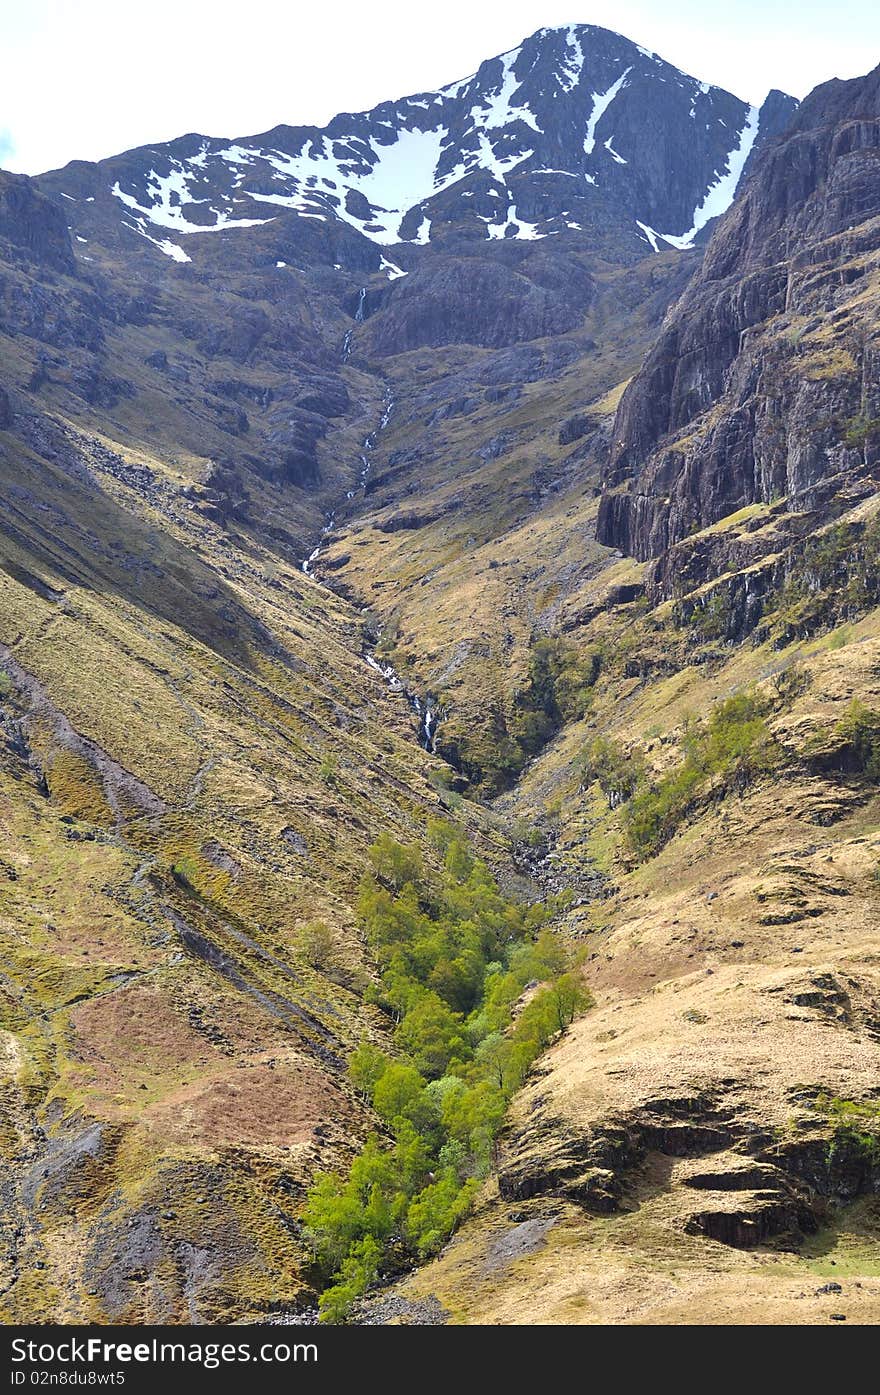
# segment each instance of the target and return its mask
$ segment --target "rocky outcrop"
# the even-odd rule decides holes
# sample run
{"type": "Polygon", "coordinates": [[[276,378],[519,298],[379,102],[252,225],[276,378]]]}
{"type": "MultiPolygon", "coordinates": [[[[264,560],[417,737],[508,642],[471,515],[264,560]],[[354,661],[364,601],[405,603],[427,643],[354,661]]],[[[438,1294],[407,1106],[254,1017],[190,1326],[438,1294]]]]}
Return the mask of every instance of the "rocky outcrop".
{"type": "Polygon", "coordinates": [[[0,171],[0,238],[19,254],[36,264],[67,274],[75,274],[76,265],[66,223],[60,208],[39,191],[28,177],[0,171]]]}
{"type": "MultiPolygon", "coordinates": [[[[784,500],[787,513],[822,513],[844,491],[849,501],[868,490],[880,458],[880,435],[872,428],[880,414],[880,372],[876,341],[876,310],[880,288],[880,72],[863,79],[825,84],[810,95],[784,138],[765,151],[740,198],[714,233],[701,267],[619,405],[597,527],[600,540],[642,559],[658,558],[693,533],[750,504],[784,500]]],[[[655,570],[659,591],[667,592],[677,565],[664,562],[655,570]]],[[[708,546],[704,576],[712,575],[712,546],[708,546]]]]}
{"type": "Polygon", "coordinates": [[[553,258],[543,249],[524,258],[522,247],[515,248],[513,254],[491,259],[472,257],[438,257],[409,275],[394,294],[384,314],[369,324],[366,338],[370,350],[379,356],[430,346],[466,343],[495,348],[574,330],[581,322],[593,296],[593,283],[578,264],[563,255],[553,258]]]}
{"type": "Polygon", "coordinates": [[[831,1202],[845,1203],[880,1189],[880,1148],[875,1134],[814,1129],[809,1136],[772,1141],[759,1123],[724,1107],[723,1092],[646,1101],[636,1114],[606,1118],[586,1130],[542,1111],[535,1123],[510,1135],[498,1176],[500,1196],[507,1202],[552,1195],[575,1203],[596,1216],[626,1208],[654,1154],[677,1160],[676,1185],[695,1194],[693,1204],[684,1199],[684,1230],[739,1248],[749,1248],[777,1238],[792,1243],[817,1230],[831,1202]]]}

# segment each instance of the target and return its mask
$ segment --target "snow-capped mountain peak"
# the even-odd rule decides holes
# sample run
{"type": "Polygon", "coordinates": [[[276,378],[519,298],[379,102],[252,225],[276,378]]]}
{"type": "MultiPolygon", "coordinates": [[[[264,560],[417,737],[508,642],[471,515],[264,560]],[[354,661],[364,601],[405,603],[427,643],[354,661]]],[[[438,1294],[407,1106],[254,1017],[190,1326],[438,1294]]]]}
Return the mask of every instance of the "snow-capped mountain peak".
{"type": "MultiPolygon", "coordinates": [[[[538,238],[613,225],[643,245],[685,248],[730,204],[752,151],[783,125],[796,103],[778,93],[759,111],[729,93],[698,81],[626,38],[591,25],[540,30],[516,48],[482,63],[477,72],[433,92],[417,94],[356,114],[339,114],[324,128],[286,127],[234,141],[192,136],[101,162],[93,198],[115,203],[121,228],[148,241],[178,262],[190,260],[191,239],[199,234],[257,226],[290,212],[303,219],[345,223],[379,246],[420,245],[452,234],[483,239],[538,238]]],[[[61,191],[76,199],[61,171],[56,177],[61,191]]]]}

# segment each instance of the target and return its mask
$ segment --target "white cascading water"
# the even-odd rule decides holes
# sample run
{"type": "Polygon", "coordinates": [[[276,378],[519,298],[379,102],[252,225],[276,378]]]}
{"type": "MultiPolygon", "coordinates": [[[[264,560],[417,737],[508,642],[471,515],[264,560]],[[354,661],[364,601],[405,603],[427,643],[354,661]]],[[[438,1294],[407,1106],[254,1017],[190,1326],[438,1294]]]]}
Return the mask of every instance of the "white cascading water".
{"type": "MultiPolygon", "coordinates": [[[[419,744],[429,753],[435,753],[436,730],[440,719],[439,709],[423,706],[419,696],[408,688],[392,665],[377,659],[374,650],[366,650],[362,656],[366,664],[386,681],[393,692],[402,694],[419,721],[418,732],[419,744]]],[[[394,400],[389,391],[385,398],[379,422],[375,430],[366,436],[363,442],[357,489],[347,490],[346,500],[351,501],[359,491],[366,489],[371,467],[371,456],[379,433],[387,427],[394,408],[394,400]]],[[[301,563],[302,572],[316,582],[311,566],[319,557],[323,549],[320,542],[301,563]]],[[[336,514],[334,510],[328,514],[321,536],[323,540],[335,526],[336,514]]],[[[361,288],[355,320],[362,323],[366,288],[361,288]]],[[[342,356],[344,362],[351,352],[352,331],[348,331],[343,343],[342,356]]]]}

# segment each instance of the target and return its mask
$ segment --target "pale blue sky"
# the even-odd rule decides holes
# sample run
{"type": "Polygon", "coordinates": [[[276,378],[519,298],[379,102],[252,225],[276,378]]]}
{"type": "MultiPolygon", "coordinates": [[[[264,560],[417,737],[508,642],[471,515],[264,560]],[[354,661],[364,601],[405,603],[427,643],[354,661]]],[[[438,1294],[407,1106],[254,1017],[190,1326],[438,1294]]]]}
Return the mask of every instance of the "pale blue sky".
{"type": "Polygon", "coordinates": [[[880,63],[880,4],[873,0],[545,0],[342,0],[305,6],[295,0],[0,0],[0,52],[4,64],[0,97],[0,165],[33,173],[79,158],[94,159],[191,131],[228,136],[256,133],[279,123],[323,124],[338,110],[362,110],[384,99],[432,89],[471,72],[482,59],[511,48],[539,27],[590,22],[620,31],[699,78],[728,88],[747,100],[760,101],[772,85],[801,97],[820,80],[859,75],[880,63]]]}

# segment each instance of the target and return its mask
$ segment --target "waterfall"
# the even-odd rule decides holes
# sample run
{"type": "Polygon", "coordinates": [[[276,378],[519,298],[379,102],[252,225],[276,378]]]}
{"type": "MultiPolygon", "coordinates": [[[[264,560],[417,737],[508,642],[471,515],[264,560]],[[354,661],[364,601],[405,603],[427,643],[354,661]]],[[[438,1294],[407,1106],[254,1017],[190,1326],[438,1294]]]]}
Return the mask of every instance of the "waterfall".
{"type": "MultiPolygon", "coordinates": [[[[424,704],[419,696],[409,688],[391,664],[377,659],[374,649],[366,649],[362,655],[364,662],[386,682],[392,692],[403,696],[418,722],[418,742],[430,754],[436,754],[436,734],[441,715],[439,709],[431,707],[426,699],[424,704]]],[[[371,455],[380,432],[387,427],[395,405],[393,397],[389,391],[384,400],[378,426],[363,439],[358,482],[360,490],[366,487],[371,467],[371,455]]],[[[320,540],[309,555],[301,563],[301,571],[315,581],[311,566],[323,552],[323,541],[335,526],[336,514],[334,510],[327,513],[320,540]]],[[[357,318],[362,320],[363,300],[366,293],[365,287],[361,293],[357,318]]],[[[345,497],[349,501],[355,497],[358,489],[349,489],[345,497]]]]}
{"type": "Polygon", "coordinates": [[[365,302],[367,291],[367,287],[362,287],[359,292],[359,299],[355,317],[356,323],[363,323],[365,316],[365,302]]]}
{"type": "Polygon", "coordinates": [[[394,406],[394,400],[389,391],[383,403],[383,408],[379,423],[375,431],[369,434],[364,438],[360,460],[361,467],[359,475],[359,485],[362,489],[366,487],[371,468],[370,454],[374,449],[378,435],[388,425],[394,406]]]}
{"type": "Polygon", "coordinates": [[[317,559],[321,551],[320,546],[316,546],[306,559],[303,559],[301,566],[302,572],[308,576],[312,576],[311,567],[312,562],[317,559]]]}
{"type": "Polygon", "coordinates": [[[435,753],[435,739],[437,726],[439,718],[436,710],[426,707],[424,714],[420,736],[421,743],[426,751],[430,753],[435,753]]]}
{"type": "MultiPolygon", "coordinates": [[[[307,558],[303,559],[301,565],[301,569],[304,574],[311,577],[313,574],[311,570],[311,565],[319,556],[323,549],[320,542],[312,551],[307,558]]],[[[321,532],[321,539],[331,532],[335,524],[336,512],[334,510],[327,513],[326,520],[321,532]]]]}
{"type": "Polygon", "coordinates": [[[378,661],[373,650],[366,650],[362,656],[365,663],[385,680],[392,692],[400,694],[405,698],[411,710],[418,719],[418,742],[429,754],[436,754],[435,738],[440,718],[439,710],[422,703],[418,695],[407,686],[391,663],[378,661]]]}

